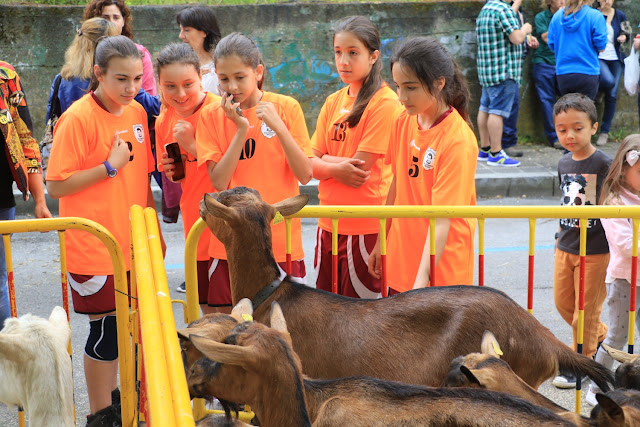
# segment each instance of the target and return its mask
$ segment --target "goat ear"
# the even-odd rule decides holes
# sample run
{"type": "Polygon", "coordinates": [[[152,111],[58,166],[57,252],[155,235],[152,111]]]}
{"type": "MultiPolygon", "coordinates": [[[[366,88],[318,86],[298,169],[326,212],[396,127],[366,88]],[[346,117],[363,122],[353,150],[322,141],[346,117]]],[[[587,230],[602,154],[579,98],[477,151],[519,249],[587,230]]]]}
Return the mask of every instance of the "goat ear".
{"type": "Polygon", "coordinates": [[[623,410],[616,402],[606,395],[601,393],[596,393],[596,399],[599,405],[602,409],[612,420],[617,422],[617,424],[622,425],[624,424],[625,416],[623,410]]]}
{"type": "Polygon", "coordinates": [[[235,315],[241,322],[251,320],[244,317],[246,316],[252,316],[253,312],[253,308],[251,300],[247,298],[243,298],[234,306],[231,312],[231,315],[235,315]]]}
{"type": "Polygon", "coordinates": [[[281,201],[271,206],[277,211],[280,212],[281,215],[285,217],[293,214],[297,212],[303,208],[308,202],[309,196],[305,194],[301,194],[281,201]]]}
{"type": "Polygon", "coordinates": [[[483,386],[479,380],[473,372],[473,371],[461,364],[460,369],[460,370],[465,376],[469,381],[470,383],[475,384],[479,386],[483,386]]]}
{"type": "Polygon", "coordinates": [[[238,218],[237,212],[232,208],[228,207],[223,204],[219,202],[209,193],[205,193],[202,203],[201,210],[201,217],[203,212],[202,206],[207,213],[215,217],[220,218],[226,221],[232,221],[238,218]]]}
{"type": "Polygon", "coordinates": [[[481,346],[481,353],[490,355],[499,358],[504,354],[501,350],[496,338],[491,331],[485,330],[482,337],[481,346]]]}
{"type": "Polygon", "coordinates": [[[609,355],[616,360],[623,363],[628,362],[632,363],[639,359],[640,355],[629,354],[629,353],[619,350],[615,349],[604,343],[601,343],[602,347],[606,350],[609,355]]]}
{"type": "Polygon", "coordinates": [[[258,359],[251,348],[235,345],[226,344],[211,340],[198,335],[191,334],[189,338],[193,345],[209,359],[216,362],[237,365],[246,368],[258,359]]]}
{"type": "Polygon", "coordinates": [[[275,301],[272,302],[270,317],[270,327],[280,332],[288,333],[286,322],[280,305],[275,301]]]}

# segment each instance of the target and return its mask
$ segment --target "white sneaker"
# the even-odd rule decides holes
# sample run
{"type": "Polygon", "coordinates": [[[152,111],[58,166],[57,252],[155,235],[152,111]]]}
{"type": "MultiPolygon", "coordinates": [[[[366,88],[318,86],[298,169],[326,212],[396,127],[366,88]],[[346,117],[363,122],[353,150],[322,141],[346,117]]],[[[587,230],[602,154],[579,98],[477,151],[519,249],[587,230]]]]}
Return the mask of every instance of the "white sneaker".
{"type": "Polygon", "coordinates": [[[606,133],[601,133],[598,138],[596,142],[596,145],[599,146],[603,146],[607,144],[608,140],[608,134],[606,133]]]}
{"type": "Polygon", "coordinates": [[[596,385],[595,384],[591,384],[585,397],[585,402],[591,406],[595,406],[599,404],[596,398],[596,393],[600,393],[601,392],[600,388],[596,385]]]}

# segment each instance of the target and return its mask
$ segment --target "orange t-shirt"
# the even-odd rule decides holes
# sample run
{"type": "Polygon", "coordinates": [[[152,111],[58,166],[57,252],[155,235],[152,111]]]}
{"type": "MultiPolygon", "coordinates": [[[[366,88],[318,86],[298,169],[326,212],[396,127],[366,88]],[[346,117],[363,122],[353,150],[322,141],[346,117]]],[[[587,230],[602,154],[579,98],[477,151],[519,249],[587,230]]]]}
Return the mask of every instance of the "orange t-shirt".
{"type": "MultiPolygon", "coordinates": [[[[386,162],[391,164],[396,181],[395,185],[396,191],[395,205],[452,205],[467,206],[476,204],[475,175],[478,150],[477,140],[473,132],[455,109],[432,129],[418,130],[417,116],[410,116],[404,111],[394,125],[386,162]]],[[[398,291],[406,291],[412,288],[420,262],[430,222],[427,218],[393,218],[388,243],[387,260],[388,270],[387,277],[389,286],[398,291]]],[[[452,219],[444,251],[436,267],[435,282],[436,286],[473,284],[475,219],[452,219]]]]}
{"type": "MultiPolygon", "coordinates": [[[[199,217],[199,204],[205,193],[216,192],[210,181],[206,167],[198,168],[197,159],[181,148],[181,153],[187,156],[186,161],[183,162],[185,171],[185,178],[181,180],[182,194],[180,201],[180,209],[182,216],[184,233],[186,238],[193,225],[199,217]]],[[[208,92],[201,106],[189,117],[184,119],[178,116],[173,108],[165,108],[157,118],[155,126],[157,147],[161,147],[158,152],[165,152],[164,145],[174,141],[173,130],[179,119],[189,122],[196,130],[201,111],[208,105],[220,103],[220,97],[208,92]]],[[[198,243],[197,260],[209,260],[208,250],[211,238],[216,241],[210,244],[217,244],[224,252],[224,246],[214,237],[209,229],[205,229],[198,243]]],[[[163,171],[162,164],[158,161],[158,169],[163,171]]]]}
{"type": "MultiPolygon", "coordinates": [[[[370,100],[357,126],[350,129],[345,121],[352,108],[356,98],[348,93],[348,86],[330,95],[323,106],[317,120],[316,131],[312,138],[312,148],[324,154],[341,157],[353,157],[357,151],[379,154],[380,158],[372,165],[370,178],[359,188],[350,187],[333,178],[320,181],[318,186],[320,205],[384,205],[392,178],[390,165],[384,164],[384,156],[387,151],[393,120],[402,109],[395,92],[385,85],[370,100]]],[[[349,235],[370,234],[379,232],[379,223],[377,219],[344,218],[339,220],[338,231],[340,235],[349,235]]],[[[331,220],[327,218],[320,218],[318,224],[321,229],[332,232],[331,220]]]]}
{"type": "MultiPolygon", "coordinates": [[[[232,176],[229,187],[245,186],[256,189],[265,201],[272,204],[299,194],[299,183],[289,166],[282,146],[274,131],[256,117],[256,106],[242,112],[251,124],[240,160],[232,176]]],[[[207,161],[219,162],[229,146],[237,130],[236,126],[231,120],[226,118],[224,111],[219,105],[209,105],[203,109],[196,132],[198,159],[199,166],[205,165],[207,161]]],[[[298,102],[290,97],[264,91],[262,101],[273,103],[293,138],[308,157],[313,157],[307,128],[302,110],[298,102]]],[[[284,221],[272,226],[273,252],[277,262],[284,262],[286,258],[286,230],[284,221]]],[[[302,243],[300,219],[294,219],[291,226],[292,238],[292,260],[304,259],[302,243]]],[[[211,246],[209,256],[216,258],[222,258],[211,246]]]]}
{"type": "MultiPolygon", "coordinates": [[[[112,178],[105,176],[104,180],[78,193],[60,198],[59,211],[61,217],[77,216],[95,221],[107,228],[114,236],[122,249],[126,268],[130,270],[130,244],[129,227],[130,207],[135,204],[146,207],[149,188],[148,173],[154,170],[154,160],[151,152],[146,111],[135,101],[124,108],[124,112],[119,117],[111,114],[96,103],[91,94],[87,94],[73,104],[60,118],[55,128],[47,178],[52,181],[64,181],[78,171],[90,169],[103,163],[108,158],[113,142],[114,135],[117,131],[121,139],[127,142],[131,151],[130,161],[112,178]]],[[[113,274],[112,261],[105,246],[94,236],[80,230],[69,230],[66,234],[67,267],[70,272],[88,275],[104,275],[113,274]]]]}

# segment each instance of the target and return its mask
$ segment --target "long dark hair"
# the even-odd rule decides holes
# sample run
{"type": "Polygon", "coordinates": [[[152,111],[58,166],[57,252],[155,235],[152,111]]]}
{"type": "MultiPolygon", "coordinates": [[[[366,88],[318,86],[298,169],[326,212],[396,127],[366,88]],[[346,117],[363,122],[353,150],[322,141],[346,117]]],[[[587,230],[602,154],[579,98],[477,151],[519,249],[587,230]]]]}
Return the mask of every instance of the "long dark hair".
{"type": "MultiPolygon", "coordinates": [[[[117,36],[107,37],[98,42],[95,52],[94,61],[94,65],[98,65],[103,73],[105,72],[111,59],[115,57],[120,58],[133,58],[142,60],[142,54],[137,48],[135,44],[130,39],[123,35],[119,35],[117,36]]],[[[90,90],[96,90],[99,84],[94,71],[91,77],[90,90]]]]}
{"type": "Polygon", "coordinates": [[[396,63],[413,71],[419,80],[431,95],[456,109],[461,116],[472,129],[473,127],[469,117],[469,104],[470,92],[466,81],[457,63],[442,45],[432,38],[428,37],[417,37],[404,40],[396,49],[391,56],[391,71],[396,63]],[[435,81],[441,78],[445,78],[445,85],[439,93],[435,86],[435,81]]]}
{"type": "MultiPolygon", "coordinates": [[[[250,67],[255,70],[260,64],[264,65],[261,54],[256,44],[248,37],[238,32],[234,32],[226,36],[219,41],[214,53],[214,65],[221,58],[235,55],[242,60],[245,65],[250,67]]],[[[262,89],[264,78],[264,72],[262,78],[258,83],[258,89],[262,89]]]]}
{"type": "MultiPolygon", "coordinates": [[[[381,43],[381,39],[377,28],[373,22],[364,16],[354,16],[341,19],[334,28],[334,40],[337,33],[350,33],[360,40],[369,51],[372,54],[380,49],[381,43]]],[[[345,120],[350,128],[357,126],[366,107],[373,96],[382,86],[383,82],[382,73],[382,60],[379,55],[376,62],[373,64],[369,74],[364,80],[361,88],[356,97],[353,108],[345,120]]]]}
{"type": "Polygon", "coordinates": [[[210,7],[202,6],[195,6],[181,10],[176,16],[177,23],[183,27],[191,27],[206,33],[206,36],[203,43],[204,50],[211,53],[215,48],[221,38],[221,33],[216,15],[210,7]]]}
{"type": "Polygon", "coordinates": [[[124,21],[124,25],[122,29],[122,34],[130,39],[133,39],[132,18],[130,10],[125,4],[124,0],[93,0],[86,5],[84,11],[84,20],[86,20],[95,17],[102,17],[103,8],[106,6],[114,5],[118,7],[122,15],[124,21]]]}

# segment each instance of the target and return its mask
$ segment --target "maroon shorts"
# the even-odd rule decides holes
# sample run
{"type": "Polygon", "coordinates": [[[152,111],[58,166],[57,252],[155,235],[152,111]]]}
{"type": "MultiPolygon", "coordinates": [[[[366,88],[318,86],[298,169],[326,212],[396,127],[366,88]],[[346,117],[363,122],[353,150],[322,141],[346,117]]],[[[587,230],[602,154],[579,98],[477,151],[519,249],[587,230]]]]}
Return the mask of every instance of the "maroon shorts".
{"type": "Polygon", "coordinates": [[[204,261],[197,260],[197,272],[198,288],[198,292],[199,304],[207,304],[208,293],[209,285],[209,277],[208,273],[209,265],[209,260],[202,260],[204,261]]]}
{"type": "MultiPolygon", "coordinates": [[[[215,258],[211,258],[208,262],[208,305],[212,307],[232,306],[232,299],[230,289],[230,284],[228,262],[225,260],[215,258]]],[[[306,276],[306,268],[303,260],[299,260],[291,262],[292,268],[290,276],[304,279],[306,276]]],[[[281,269],[286,270],[286,262],[278,263],[281,269]]]]}
{"type": "MultiPolygon", "coordinates": [[[[115,300],[114,279],[114,275],[82,275],[69,272],[67,276],[68,283],[71,290],[74,312],[82,314],[102,314],[115,311],[115,300]]],[[[130,295],[130,275],[127,271],[127,284],[128,292],[130,295]]]]}
{"type": "MultiPolygon", "coordinates": [[[[374,277],[368,272],[368,258],[376,243],[378,234],[367,234],[365,235],[338,235],[338,255],[337,259],[338,269],[338,294],[358,298],[381,298],[381,280],[374,277]]],[[[332,233],[318,227],[314,264],[316,272],[316,288],[330,292],[332,291],[332,233]]]]}

